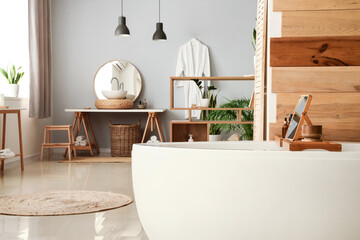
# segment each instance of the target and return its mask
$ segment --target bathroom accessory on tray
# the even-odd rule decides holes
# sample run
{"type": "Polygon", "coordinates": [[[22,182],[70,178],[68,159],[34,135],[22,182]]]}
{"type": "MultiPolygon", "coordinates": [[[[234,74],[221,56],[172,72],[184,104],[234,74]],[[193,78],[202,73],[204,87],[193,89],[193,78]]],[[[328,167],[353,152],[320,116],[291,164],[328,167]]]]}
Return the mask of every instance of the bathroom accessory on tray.
{"type": "Polygon", "coordinates": [[[284,139],[276,136],[276,140],[285,150],[294,151],[300,151],[308,149],[322,149],[330,151],[341,151],[342,149],[341,144],[333,142],[321,140],[322,132],[322,125],[313,125],[310,119],[307,114],[312,99],[312,95],[301,95],[295,108],[295,110],[284,139]],[[305,120],[308,125],[303,125],[305,120]],[[300,140],[305,137],[304,141],[300,140]],[[308,138],[309,138],[310,136],[310,142],[308,138]]]}
{"type": "Polygon", "coordinates": [[[142,80],[141,76],[139,72],[134,65],[129,62],[122,60],[113,60],[106,63],[99,68],[95,75],[93,84],[95,94],[98,100],[95,103],[96,108],[101,109],[126,109],[133,108],[133,103],[138,97],[142,89],[142,80]]]}

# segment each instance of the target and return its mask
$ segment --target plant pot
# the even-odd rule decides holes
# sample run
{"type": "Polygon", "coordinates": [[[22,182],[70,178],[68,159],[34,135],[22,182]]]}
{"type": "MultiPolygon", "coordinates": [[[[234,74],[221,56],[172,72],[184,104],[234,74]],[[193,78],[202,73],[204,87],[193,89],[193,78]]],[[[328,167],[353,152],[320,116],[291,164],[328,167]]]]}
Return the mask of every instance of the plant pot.
{"type": "Polygon", "coordinates": [[[222,135],[209,135],[209,142],[222,141],[222,135]]]}
{"type": "Polygon", "coordinates": [[[18,97],[19,89],[19,85],[17,84],[8,84],[6,88],[5,95],[7,97],[18,97]]]}
{"type": "Polygon", "coordinates": [[[205,108],[209,106],[210,102],[210,99],[204,98],[203,100],[202,98],[200,102],[201,106],[201,107],[205,107],[205,108]]]}

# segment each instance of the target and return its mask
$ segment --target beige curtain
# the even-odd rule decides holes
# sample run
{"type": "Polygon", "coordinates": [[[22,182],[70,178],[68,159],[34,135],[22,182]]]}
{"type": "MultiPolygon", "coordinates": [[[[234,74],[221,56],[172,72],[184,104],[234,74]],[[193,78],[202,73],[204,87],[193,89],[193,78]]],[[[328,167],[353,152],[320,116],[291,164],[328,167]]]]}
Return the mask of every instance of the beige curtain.
{"type": "Polygon", "coordinates": [[[50,45],[51,41],[50,24],[50,0],[28,0],[29,22],[29,35],[30,79],[30,91],[29,116],[32,118],[47,118],[51,116],[51,47],[50,45]]]}

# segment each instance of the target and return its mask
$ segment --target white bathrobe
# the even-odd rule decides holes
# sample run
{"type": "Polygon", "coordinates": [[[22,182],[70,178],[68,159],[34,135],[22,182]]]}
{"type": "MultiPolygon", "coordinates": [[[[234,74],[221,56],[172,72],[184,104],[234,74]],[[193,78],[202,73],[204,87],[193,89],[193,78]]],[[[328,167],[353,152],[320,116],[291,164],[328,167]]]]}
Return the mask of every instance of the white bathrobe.
{"type": "MultiPolygon", "coordinates": [[[[209,51],[207,46],[206,46],[196,39],[191,39],[190,41],[180,47],[178,57],[176,72],[176,76],[195,77],[210,76],[210,66],[209,51]]],[[[200,101],[202,98],[202,94],[200,90],[194,81],[176,81],[174,86],[180,87],[184,87],[185,107],[189,108],[194,104],[200,107],[200,101]]],[[[192,117],[200,119],[201,111],[195,109],[192,113],[192,117]]],[[[185,118],[188,118],[188,111],[185,111],[185,118]]]]}

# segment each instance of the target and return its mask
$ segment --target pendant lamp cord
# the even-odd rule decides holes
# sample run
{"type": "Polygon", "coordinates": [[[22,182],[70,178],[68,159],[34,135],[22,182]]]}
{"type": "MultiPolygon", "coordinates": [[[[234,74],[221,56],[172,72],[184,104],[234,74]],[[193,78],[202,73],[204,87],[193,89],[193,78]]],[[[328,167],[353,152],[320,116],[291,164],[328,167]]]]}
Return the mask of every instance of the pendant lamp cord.
{"type": "Polygon", "coordinates": [[[123,0],[121,0],[121,16],[123,16],[123,0]]]}
{"type": "Polygon", "coordinates": [[[160,0],[159,1],[159,24],[160,22],[160,0]]]}

